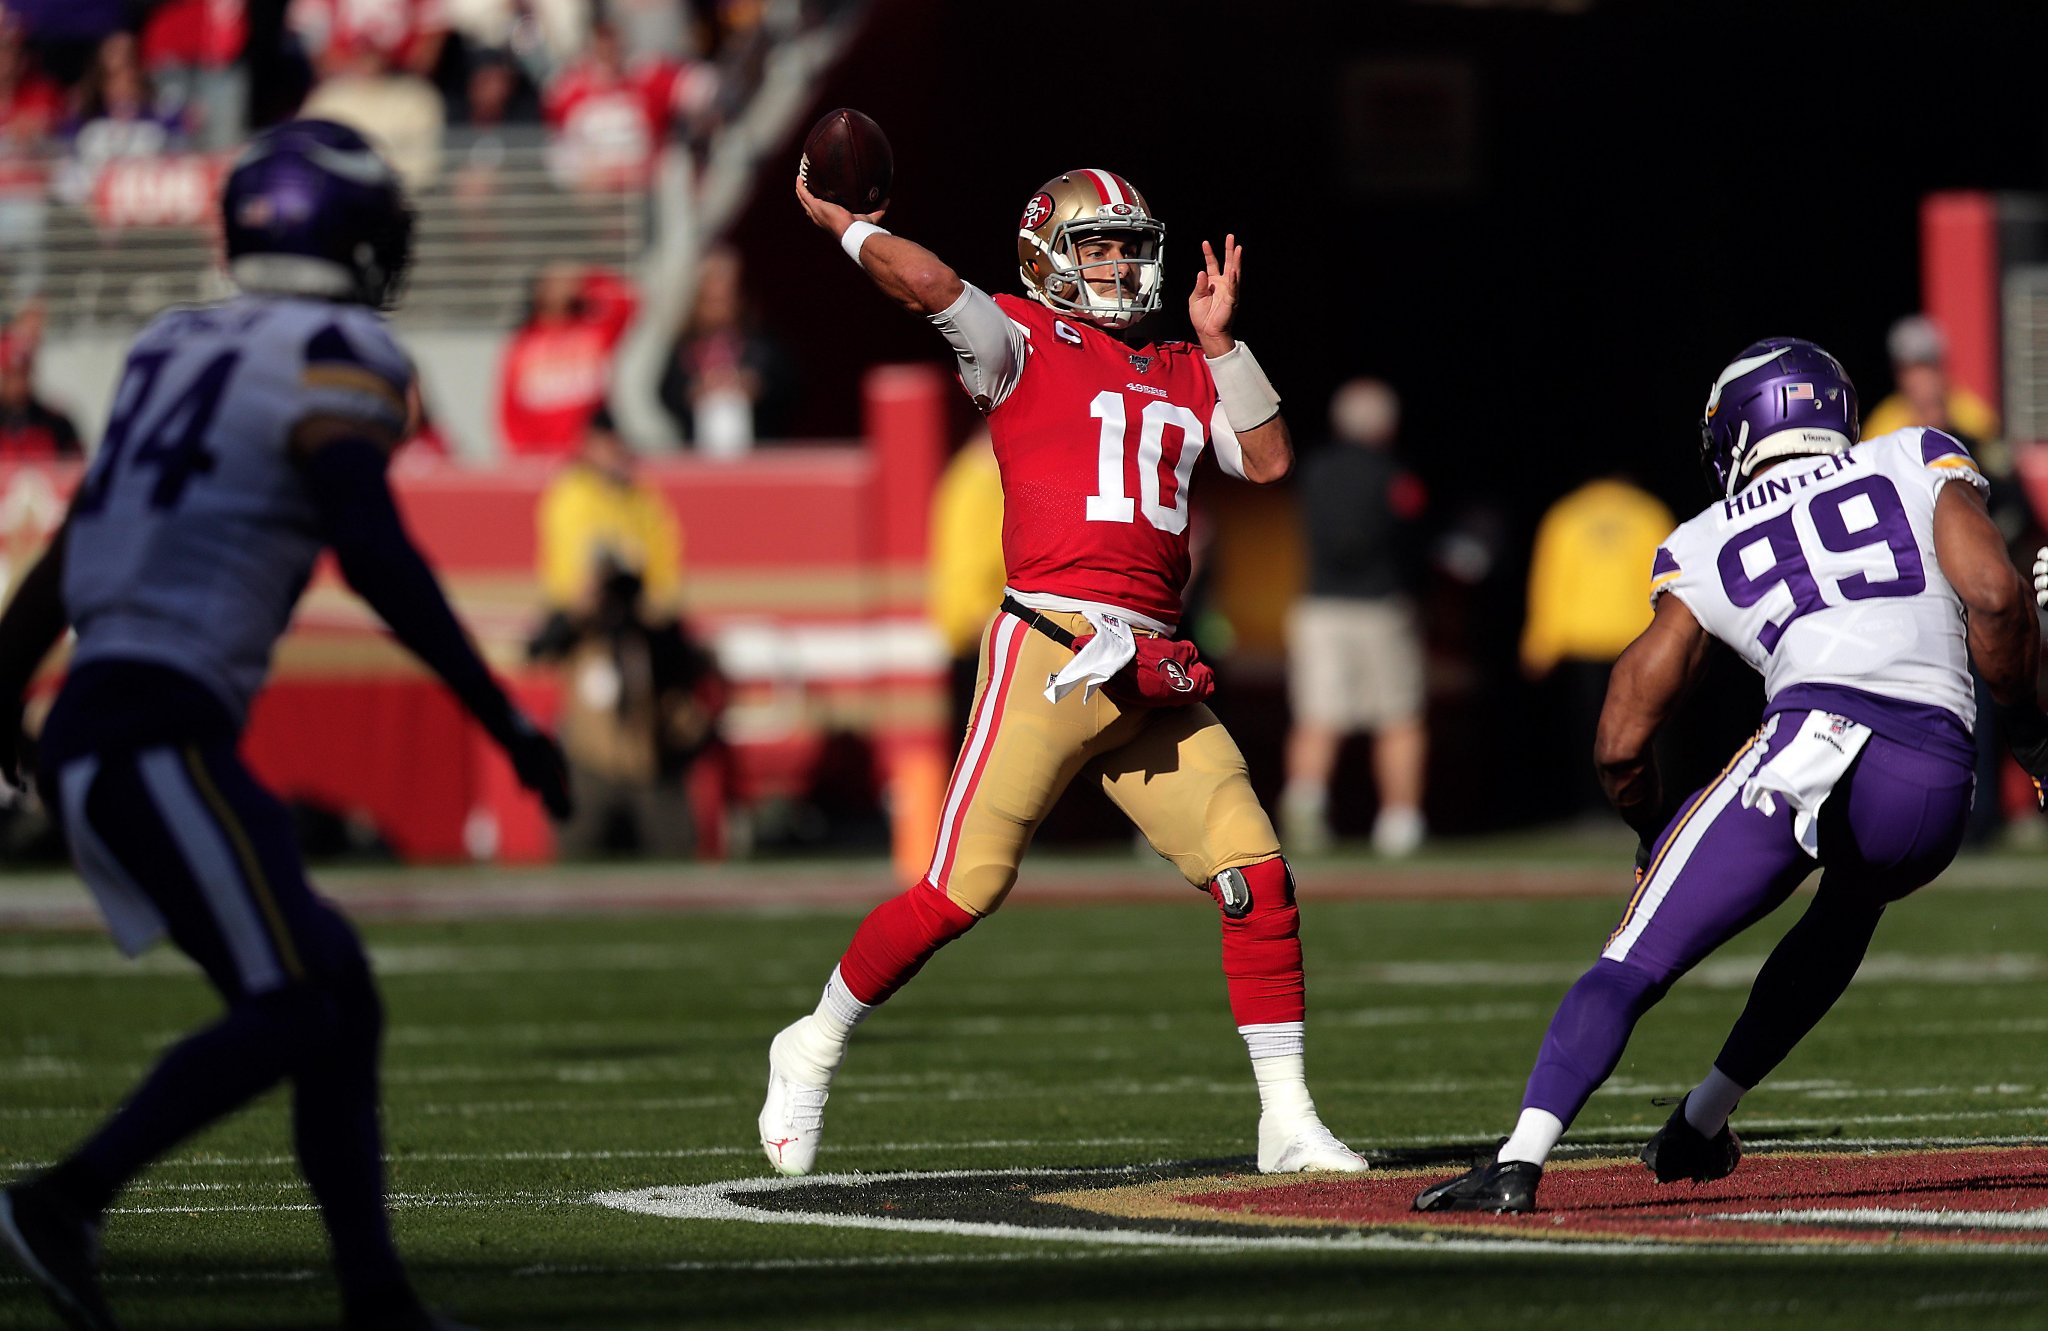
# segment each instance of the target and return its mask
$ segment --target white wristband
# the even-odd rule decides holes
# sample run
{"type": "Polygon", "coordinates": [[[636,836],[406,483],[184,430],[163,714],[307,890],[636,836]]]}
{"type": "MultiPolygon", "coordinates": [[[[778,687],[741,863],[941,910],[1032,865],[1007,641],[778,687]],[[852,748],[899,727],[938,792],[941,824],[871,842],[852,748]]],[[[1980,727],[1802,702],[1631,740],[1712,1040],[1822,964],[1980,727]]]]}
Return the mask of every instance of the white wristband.
{"type": "Polygon", "coordinates": [[[839,239],[845,253],[858,264],[860,260],[860,251],[863,244],[870,236],[892,234],[885,229],[873,223],[862,220],[853,221],[839,239]]]}
{"type": "Polygon", "coordinates": [[[1227,419],[1234,431],[1243,432],[1264,424],[1278,414],[1281,400],[1245,342],[1239,341],[1222,357],[1206,359],[1227,419]]]}

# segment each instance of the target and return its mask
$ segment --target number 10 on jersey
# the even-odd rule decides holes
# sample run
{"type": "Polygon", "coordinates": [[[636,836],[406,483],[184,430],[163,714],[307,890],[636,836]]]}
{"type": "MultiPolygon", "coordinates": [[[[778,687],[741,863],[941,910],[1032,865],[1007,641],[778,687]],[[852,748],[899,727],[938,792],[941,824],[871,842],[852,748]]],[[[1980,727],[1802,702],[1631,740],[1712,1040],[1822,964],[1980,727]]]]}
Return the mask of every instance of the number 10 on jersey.
{"type": "Polygon", "coordinates": [[[1185,407],[1160,399],[1146,399],[1141,413],[1137,450],[1139,493],[1136,503],[1126,493],[1126,457],[1128,426],[1127,394],[1106,389],[1093,397],[1089,414],[1101,422],[1097,459],[1098,475],[1097,492],[1087,498],[1087,521],[1132,523],[1139,508],[1151,526],[1170,535],[1185,532],[1189,521],[1188,484],[1195,464],[1207,440],[1202,421],[1185,407]],[[1165,432],[1170,425],[1181,432],[1182,439],[1170,473],[1172,504],[1161,502],[1165,481],[1165,432]]]}

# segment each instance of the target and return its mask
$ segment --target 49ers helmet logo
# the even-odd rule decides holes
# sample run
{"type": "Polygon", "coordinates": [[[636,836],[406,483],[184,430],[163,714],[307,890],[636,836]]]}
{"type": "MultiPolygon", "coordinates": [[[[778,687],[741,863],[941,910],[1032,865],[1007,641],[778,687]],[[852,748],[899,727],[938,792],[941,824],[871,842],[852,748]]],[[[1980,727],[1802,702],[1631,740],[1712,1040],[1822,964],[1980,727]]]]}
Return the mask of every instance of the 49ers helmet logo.
{"type": "Polygon", "coordinates": [[[1020,228],[1024,230],[1034,230],[1041,225],[1051,216],[1055,206],[1050,194],[1039,192],[1027,204],[1020,222],[1020,228]]]}
{"type": "Polygon", "coordinates": [[[1171,658],[1164,658],[1159,663],[1159,668],[1166,677],[1168,686],[1176,692],[1184,693],[1191,692],[1195,687],[1194,682],[1180,662],[1171,658]]]}

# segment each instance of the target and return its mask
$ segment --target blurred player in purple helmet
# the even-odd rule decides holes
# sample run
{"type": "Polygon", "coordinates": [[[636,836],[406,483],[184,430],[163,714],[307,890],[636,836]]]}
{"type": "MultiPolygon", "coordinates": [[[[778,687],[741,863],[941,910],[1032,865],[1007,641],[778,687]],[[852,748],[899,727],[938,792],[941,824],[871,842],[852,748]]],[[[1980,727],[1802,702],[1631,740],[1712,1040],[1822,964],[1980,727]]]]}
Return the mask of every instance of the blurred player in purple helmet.
{"type": "Polygon", "coordinates": [[[377,313],[397,300],[410,253],[412,218],[393,170],[352,129],[300,120],[257,136],[231,171],[223,201],[226,250],[239,297],[163,313],[135,341],[117,388],[105,437],[57,535],[0,622],[0,775],[14,776],[22,692],[66,625],[77,631],[68,677],[40,735],[36,779],[119,946],[132,956],[166,935],[199,965],[227,1005],[221,1020],[176,1044],[108,1122],[59,1164],[0,1193],[0,1240],[72,1325],[99,1331],[115,1323],[98,1287],[98,1228],[108,1204],[149,1162],[283,1080],[291,1082],[295,1148],[331,1240],[347,1327],[453,1328],[419,1302],[394,1247],[385,1209],[377,1097],[382,1011],[363,949],[349,923],[308,887],[286,810],[238,761],[237,738],[318,555],[331,546],[346,579],[504,747],[521,781],[559,815],[568,805],[560,750],[513,706],[477,654],[400,522],[384,472],[405,431],[412,367],[377,313]]]}
{"type": "Polygon", "coordinates": [[[1640,837],[1634,895],[1595,963],[1564,997],[1540,1049],[1516,1128],[1492,1162],[1420,1193],[1416,1210],[1531,1211],[1546,1159],[1593,1091],[1614,1071],[1636,1021],[1703,957],[1780,905],[1816,866],[1823,872],[1813,903],[1766,960],[1744,1009],[1712,1067],[1640,1153],[1660,1182],[1715,1180],[1736,1169],[1741,1146],[1728,1121],[1743,1094],[1769,1074],[1839,998],[1858,968],[1884,908],[1938,876],[1958,850],[1972,793],[1973,661],[2013,723],[2014,748],[2037,774],[2045,767],[2034,685],[2040,647],[2029,595],[1985,509],[1986,480],[1961,442],[1934,429],[1906,428],[1859,443],[1856,393],[1838,361],[1810,342],[1776,337],[1750,346],[1716,378],[1705,407],[1701,452],[1717,500],[1674,532],[1656,552],[1649,585],[1655,618],[1616,663],[1596,738],[1596,762],[1608,800],[1640,837]],[[1764,676],[1768,700],[1761,726],[1713,782],[1674,807],[1665,801],[1650,743],[1700,671],[1710,638],[1722,640],[1764,676]]]}

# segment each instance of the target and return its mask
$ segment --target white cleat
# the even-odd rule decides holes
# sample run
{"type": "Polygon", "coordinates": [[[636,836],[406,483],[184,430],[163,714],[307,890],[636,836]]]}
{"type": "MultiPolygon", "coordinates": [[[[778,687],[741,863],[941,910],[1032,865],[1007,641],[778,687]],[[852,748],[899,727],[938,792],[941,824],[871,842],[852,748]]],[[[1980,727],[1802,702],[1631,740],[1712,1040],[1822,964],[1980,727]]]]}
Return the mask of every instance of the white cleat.
{"type": "Polygon", "coordinates": [[[815,1061],[798,1053],[801,1029],[813,1019],[808,1015],[780,1032],[770,1044],[768,1090],[758,1121],[761,1146],[770,1165],[785,1176],[801,1176],[812,1172],[821,1140],[824,1107],[829,1097],[830,1071],[821,1072],[815,1061]]]}
{"type": "Polygon", "coordinates": [[[1291,1116],[1285,1120],[1262,1115],[1259,1136],[1258,1169],[1261,1174],[1284,1174],[1306,1172],[1363,1172],[1369,1169],[1368,1162],[1338,1139],[1312,1112],[1307,1117],[1291,1116]]]}

